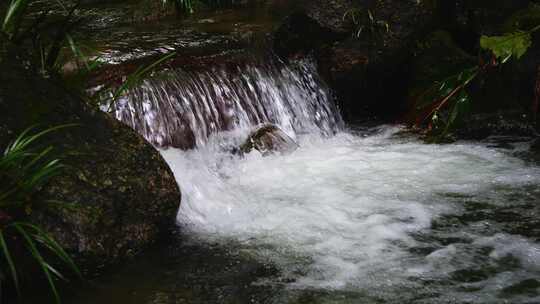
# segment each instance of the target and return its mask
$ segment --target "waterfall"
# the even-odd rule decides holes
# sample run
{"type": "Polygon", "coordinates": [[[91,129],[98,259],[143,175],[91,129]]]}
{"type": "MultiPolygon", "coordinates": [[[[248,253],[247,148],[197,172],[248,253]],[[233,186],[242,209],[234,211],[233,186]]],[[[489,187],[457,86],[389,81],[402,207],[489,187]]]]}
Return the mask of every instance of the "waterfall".
{"type": "Polygon", "coordinates": [[[359,127],[347,133],[328,89],[318,75],[315,64],[308,59],[289,64],[273,59],[221,65],[205,70],[180,69],[161,73],[146,80],[115,104],[116,115],[158,147],[172,147],[160,151],[174,173],[183,193],[177,218],[182,244],[196,244],[196,251],[178,250],[181,256],[164,264],[168,285],[143,276],[144,288],[157,285],[155,294],[163,300],[164,290],[171,290],[171,298],[204,280],[201,299],[185,302],[249,302],[298,303],[299,299],[322,299],[322,302],[439,303],[500,303],[502,299],[512,303],[540,303],[537,290],[540,273],[540,244],[532,226],[539,215],[540,168],[514,156],[525,150],[523,141],[508,143],[502,148],[495,142],[462,142],[446,145],[427,145],[399,126],[359,127]],[[226,149],[245,139],[244,135],[260,123],[275,123],[296,139],[300,147],[292,153],[267,155],[254,151],[240,156],[226,149]],[[234,259],[224,261],[205,254],[207,248],[221,250],[234,259]],[[185,267],[196,261],[196,267],[185,267]]]}
{"type": "Polygon", "coordinates": [[[292,136],[303,133],[318,133],[329,136],[342,128],[343,122],[328,88],[320,78],[313,60],[304,59],[287,65],[274,58],[249,63],[230,64],[200,71],[188,71],[180,69],[166,72],[159,76],[144,80],[141,85],[131,90],[115,104],[115,114],[118,119],[135,129],[153,144],[159,147],[174,147],[184,149],[203,146],[211,135],[221,131],[248,130],[261,123],[274,123],[292,136]]]}

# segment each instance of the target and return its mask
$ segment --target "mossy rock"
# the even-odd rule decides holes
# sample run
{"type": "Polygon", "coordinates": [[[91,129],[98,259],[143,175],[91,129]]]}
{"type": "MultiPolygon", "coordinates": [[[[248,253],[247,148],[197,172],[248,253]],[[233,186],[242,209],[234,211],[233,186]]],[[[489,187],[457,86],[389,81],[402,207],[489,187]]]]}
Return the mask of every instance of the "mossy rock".
{"type": "Polygon", "coordinates": [[[79,95],[65,89],[60,81],[52,77],[45,78],[30,67],[24,58],[24,53],[5,41],[0,41],[0,142],[1,150],[22,131],[33,125],[37,125],[43,129],[68,123],[77,125],[48,135],[44,144],[52,146],[66,167],[62,174],[54,178],[41,192],[43,198],[67,203],[71,208],[67,209],[34,210],[31,215],[34,222],[42,226],[54,236],[56,240],[80,261],[92,261],[88,263],[81,262],[81,267],[92,271],[99,265],[118,261],[141,250],[165,234],[174,226],[181,198],[179,188],[169,167],[159,153],[138,134],[112,117],[90,106],[79,95]]]}

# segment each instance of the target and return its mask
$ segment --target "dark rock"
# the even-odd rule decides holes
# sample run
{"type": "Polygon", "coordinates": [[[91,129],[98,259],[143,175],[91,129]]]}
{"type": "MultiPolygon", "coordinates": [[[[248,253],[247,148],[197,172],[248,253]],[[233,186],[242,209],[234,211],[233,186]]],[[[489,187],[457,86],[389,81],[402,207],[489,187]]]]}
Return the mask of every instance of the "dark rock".
{"type": "Polygon", "coordinates": [[[136,5],[128,6],[126,11],[128,12],[128,16],[131,22],[135,24],[142,22],[154,21],[177,15],[177,11],[173,1],[164,1],[143,0],[139,0],[136,5]]]}
{"type": "MultiPolygon", "coordinates": [[[[477,36],[482,35],[491,35],[500,34],[505,21],[518,10],[526,9],[531,4],[531,0],[500,0],[496,1],[486,0],[459,0],[455,1],[447,1],[447,6],[442,5],[441,9],[445,10],[440,13],[448,16],[448,6],[453,2],[454,20],[457,24],[468,31],[476,34],[477,36]]],[[[452,20],[440,20],[444,22],[449,22],[452,20]]]]}
{"type": "Polygon", "coordinates": [[[276,33],[274,42],[277,53],[281,56],[293,56],[299,53],[307,53],[311,51],[316,55],[321,73],[336,94],[345,119],[349,121],[369,115],[392,116],[404,110],[410,57],[416,38],[425,34],[433,20],[433,10],[425,2],[405,1],[331,1],[324,5],[316,5],[321,0],[304,5],[303,9],[294,14],[276,33]]]}
{"type": "Polygon", "coordinates": [[[47,145],[53,146],[69,169],[53,179],[43,191],[43,198],[65,202],[74,208],[66,209],[35,210],[32,215],[35,221],[46,228],[66,249],[82,261],[93,261],[81,267],[95,267],[96,263],[110,263],[139,251],[173,227],[180,202],[180,192],[171,170],[157,151],[135,132],[108,115],[86,104],[80,96],[66,90],[54,77],[44,78],[25,64],[20,53],[4,41],[0,41],[0,83],[0,147],[3,147],[19,133],[30,126],[38,124],[44,128],[70,123],[78,125],[54,133],[47,137],[47,145]]]}
{"type": "MultiPolygon", "coordinates": [[[[540,95],[539,79],[540,73],[540,33],[533,33],[533,45],[519,60],[513,59],[507,63],[498,67],[486,70],[469,86],[468,91],[471,96],[473,113],[491,113],[516,111],[534,116],[538,109],[537,102],[540,95]]],[[[515,10],[523,5],[516,2],[516,6],[507,9],[501,16],[510,16],[504,21],[500,21],[501,17],[494,18],[500,22],[493,24],[487,21],[480,22],[483,26],[480,34],[490,34],[499,35],[520,30],[529,30],[540,23],[540,6],[532,5],[524,10],[515,10]]],[[[494,4],[485,8],[488,13],[494,4]]],[[[502,13],[492,13],[497,15],[502,13]]]]}
{"type": "Polygon", "coordinates": [[[284,59],[301,56],[318,49],[323,45],[338,41],[350,36],[354,29],[354,25],[351,18],[344,18],[353,10],[359,7],[350,0],[315,0],[313,1],[302,1],[298,3],[294,10],[295,12],[285,19],[283,23],[274,34],[274,49],[277,54],[284,59]]]}
{"type": "Polygon", "coordinates": [[[405,98],[411,66],[411,59],[416,40],[423,37],[432,20],[432,11],[422,4],[418,4],[412,1],[377,1],[375,5],[366,5],[363,10],[368,9],[374,17],[374,21],[366,21],[356,26],[362,28],[362,32],[325,48],[318,56],[322,73],[336,93],[345,118],[348,122],[358,117],[375,116],[386,118],[391,118],[403,112],[406,107],[405,98]]]}
{"type": "Polygon", "coordinates": [[[312,0],[310,1],[306,1],[303,5],[303,9],[307,16],[318,23],[321,27],[329,30],[334,33],[347,35],[354,30],[354,25],[351,19],[345,16],[355,10],[361,7],[352,0],[312,0]]]}
{"type": "Polygon", "coordinates": [[[249,135],[244,144],[241,145],[240,150],[243,153],[248,153],[255,149],[265,156],[278,152],[279,153],[289,153],[294,151],[298,148],[298,144],[289,136],[278,127],[274,125],[264,125],[259,127],[249,135]]]}
{"type": "Polygon", "coordinates": [[[285,60],[292,58],[304,56],[308,54],[322,45],[335,41],[339,39],[331,30],[324,28],[318,23],[304,13],[300,12],[293,14],[286,18],[284,22],[277,30],[274,34],[274,50],[276,54],[285,60]]]}
{"type": "Polygon", "coordinates": [[[477,114],[467,119],[455,132],[458,138],[479,140],[484,139],[490,136],[513,136],[534,137],[538,135],[529,118],[518,112],[501,112],[499,113],[477,114]]]}
{"type": "MultiPolygon", "coordinates": [[[[504,68],[500,76],[492,86],[494,88],[499,88],[498,96],[506,97],[500,101],[505,108],[514,108],[519,107],[523,112],[532,114],[538,118],[540,113],[538,105],[540,97],[540,32],[535,32],[532,36],[532,46],[523,57],[518,60],[514,60],[504,68]],[[505,89],[506,94],[501,94],[501,89],[505,89]]],[[[529,30],[540,24],[540,5],[532,5],[525,9],[517,11],[508,18],[503,27],[502,32],[514,32],[518,30],[529,30]]],[[[490,105],[485,101],[483,106],[487,107],[490,105]]],[[[536,125],[540,126],[540,120],[538,120],[536,125]]]]}
{"type": "Polygon", "coordinates": [[[536,153],[540,153],[540,138],[537,138],[531,145],[531,151],[535,152],[536,153]]]}
{"type": "MultiPolygon", "coordinates": [[[[533,1],[524,0],[478,1],[398,1],[386,0],[376,1],[364,0],[352,1],[341,0],[323,4],[318,1],[309,1],[303,4],[276,33],[274,42],[277,53],[281,56],[288,57],[313,53],[318,61],[321,74],[333,90],[346,121],[352,121],[375,117],[386,120],[402,120],[403,114],[409,111],[416,97],[431,84],[478,64],[479,40],[481,35],[497,35],[518,30],[529,30],[540,23],[540,6],[533,1]]],[[[533,34],[533,46],[522,58],[481,74],[468,88],[471,97],[473,113],[494,113],[511,110],[538,115],[540,92],[540,32],[533,34]]]]}
{"type": "Polygon", "coordinates": [[[459,47],[453,39],[451,34],[445,31],[437,31],[430,34],[424,39],[418,42],[415,48],[411,61],[410,76],[407,90],[408,108],[406,121],[415,122],[420,118],[419,115],[425,115],[422,110],[426,105],[425,102],[430,102],[427,100],[422,100],[427,91],[431,89],[436,81],[441,81],[452,75],[455,75],[468,68],[474,67],[477,63],[477,58],[469,54],[459,47]]]}

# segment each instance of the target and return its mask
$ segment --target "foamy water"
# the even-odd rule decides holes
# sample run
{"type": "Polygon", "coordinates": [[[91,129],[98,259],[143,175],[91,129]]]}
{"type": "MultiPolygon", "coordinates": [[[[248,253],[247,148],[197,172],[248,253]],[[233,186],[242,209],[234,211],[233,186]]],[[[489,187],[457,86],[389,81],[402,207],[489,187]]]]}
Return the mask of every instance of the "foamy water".
{"type": "MultiPolygon", "coordinates": [[[[468,199],[481,198],[495,206],[511,206],[513,202],[498,193],[506,189],[535,188],[540,180],[540,168],[525,165],[523,161],[481,144],[469,143],[446,145],[426,145],[415,139],[396,135],[400,128],[385,127],[368,136],[341,133],[334,137],[299,136],[301,148],[292,154],[263,157],[255,151],[244,158],[232,157],[217,144],[210,144],[195,151],[166,150],[162,152],[175,174],[183,192],[182,204],[178,214],[178,223],[199,242],[217,242],[277,266],[281,272],[280,280],[260,284],[283,284],[293,289],[320,289],[338,291],[358,291],[377,298],[397,300],[401,290],[426,289],[426,280],[437,282],[425,299],[436,303],[475,302],[493,303],[502,289],[530,278],[540,278],[540,244],[521,236],[509,234],[490,223],[478,222],[450,224],[442,228],[433,227],[433,223],[447,216],[457,216],[466,213],[468,199]],[[479,265],[503,268],[466,286],[454,287],[451,283],[457,271],[474,268],[479,265]],[[504,266],[509,256],[519,266],[513,267],[504,266]]],[[[512,303],[526,300],[516,297],[512,303]]]]}

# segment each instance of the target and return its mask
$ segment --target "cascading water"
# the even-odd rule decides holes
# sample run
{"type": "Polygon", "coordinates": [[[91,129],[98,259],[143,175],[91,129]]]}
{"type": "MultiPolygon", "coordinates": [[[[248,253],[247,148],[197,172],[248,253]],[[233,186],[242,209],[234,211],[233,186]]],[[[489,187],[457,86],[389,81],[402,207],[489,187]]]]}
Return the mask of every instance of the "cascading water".
{"type": "Polygon", "coordinates": [[[536,291],[540,276],[540,245],[537,239],[519,235],[524,227],[514,226],[513,221],[529,221],[540,213],[539,197],[540,168],[532,167],[502,151],[481,144],[467,143],[442,146],[427,145],[414,138],[396,135],[400,128],[386,127],[364,135],[341,133],[331,138],[309,135],[300,137],[301,148],[291,155],[266,157],[253,153],[243,158],[232,157],[213,145],[196,151],[166,150],[163,154],[173,169],[185,195],[177,218],[187,234],[202,242],[215,243],[279,267],[279,278],[263,278],[256,284],[284,285],[288,291],[284,298],[274,303],[295,303],[297,293],[320,293],[328,300],[320,303],[345,303],[349,300],[388,303],[505,303],[500,299],[506,297],[513,299],[509,303],[537,303],[540,299],[538,292],[532,292],[532,296],[522,296],[520,286],[531,284],[536,291]],[[521,217],[523,210],[528,210],[526,218],[521,217]]]}
{"type": "Polygon", "coordinates": [[[209,71],[191,72],[179,70],[166,74],[161,78],[148,79],[140,86],[130,91],[128,96],[116,103],[116,117],[138,131],[149,141],[157,146],[187,148],[194,146],[203,146],[211,135],[222,131],[245,130],[262,123],[273,123],[278,125],[290,134],[320,132],[326,135],[332,134],[342,128],[343,124],[340,116],[335,108],[328,90],[319,79],[314,66],[310,60],[304,60],[292,65],[287,66],[277,60],[268,60],[264,62],[217,68],[209,71]]]}
{"type": "MultiPolygon", "coordinates": [[[[204,281],[204,294],[184,299],[198,303],[197,297],[218,303],[460,303],[540,303],[540,250],[538,220],[540,214],[539,197],[540,169],[489,143],[461,143],[449,145],[426,145],[413,136],[401,134],[399,127],[383,127],[358,132],[346,131],[328,91],[317,75],[313,64],[306,60],[290,66],[274,62],[201,72],[176,71],[166,78],[148,80],[118,104],[117,117],[132,126],[156,145],[186,148],[181,139],[190,135],[198,148],[188,151],[172,148],[161,151],[179,181],[183,194],[178,220],[185,237],[202,246],[209,244],[276,268],[279,274],[268,276],[255,272],[245,284],[228,278],[212,285],[213,272],[223,266],[203,262],[186,274],[183,266],[179,266],[178,275],[163,284],[172,286],[171,298],[179,284],[190,291],[198,276],[204,281]],[[255,151],[241,158],[222,149],[223,143],[243,135],[255,125],[267,122],[276,123],[300,142],[300,148],[292,154],[263,157],[255,151]],[[241,285],[249,296],[242,298],[227,293],[222,284],[241,285]],[[261,288],[270,289],[269,293],[259,293],[261,288]]],[[[143,303],[162,303],[164,286],[159,286],[143,303]]]]}

